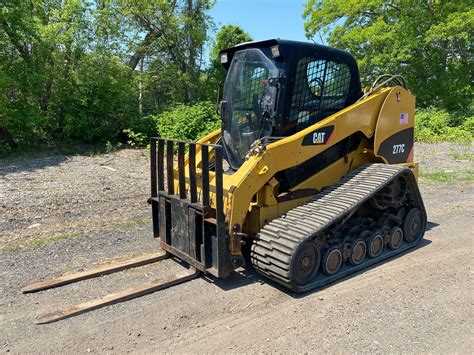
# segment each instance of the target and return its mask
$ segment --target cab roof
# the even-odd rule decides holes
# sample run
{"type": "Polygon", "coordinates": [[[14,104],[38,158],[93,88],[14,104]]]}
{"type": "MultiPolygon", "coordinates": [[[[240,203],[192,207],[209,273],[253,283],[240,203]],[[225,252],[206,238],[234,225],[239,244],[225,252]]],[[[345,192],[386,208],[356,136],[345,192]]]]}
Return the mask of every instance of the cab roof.
{"type": "Polygon", "coordinates": [[[227,69],[230,65],[234,53],[243,49],[252,48],[269,48],[276,45],[279,45],[280,56],[284,59],[294,56],[300,57],[313,56],[318,55],[327,58],[333,58],[334,60],[347,63],[351,67],[358,67],[354,58],[349,52],[334,48],[309,42],[296,41],[280,39],[269,39],[269,40],[245,42],[234,47],[225,49],[219,52],[221,53],[227,53],[228,57],[228,61],[222,65],[227,69]]]}

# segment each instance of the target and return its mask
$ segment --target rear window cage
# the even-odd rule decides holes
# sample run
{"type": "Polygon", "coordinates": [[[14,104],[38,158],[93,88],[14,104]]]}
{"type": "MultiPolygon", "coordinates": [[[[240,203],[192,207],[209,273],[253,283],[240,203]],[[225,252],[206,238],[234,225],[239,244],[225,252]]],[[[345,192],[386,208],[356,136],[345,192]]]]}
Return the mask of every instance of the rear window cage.
{"type": "Polygon", "coordinates": [[[339,63],[329,60],[317,59],[313,57],[306,57],[299,60],[297,65],[289,121],[291,123],[295,122],[298,131],[307,127],[340,110],[346,106],[350,90],[351,78],[351,73],[349,67],[343,63],[339,63]]]}

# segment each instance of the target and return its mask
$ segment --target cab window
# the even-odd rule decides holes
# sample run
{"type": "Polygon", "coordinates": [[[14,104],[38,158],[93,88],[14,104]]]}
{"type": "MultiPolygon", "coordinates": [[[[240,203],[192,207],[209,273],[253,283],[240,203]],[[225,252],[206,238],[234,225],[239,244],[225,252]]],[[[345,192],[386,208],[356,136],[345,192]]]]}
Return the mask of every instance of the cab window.
{"type": "Polygon", "coordinates": [[[295,124],[298,131],[307,127],[329,116],[345,107],[347,102],[350,86],[351,74],[347,64],[308,57],[299,60],[297,66],[290,113],[289,122],[295,124]]]}

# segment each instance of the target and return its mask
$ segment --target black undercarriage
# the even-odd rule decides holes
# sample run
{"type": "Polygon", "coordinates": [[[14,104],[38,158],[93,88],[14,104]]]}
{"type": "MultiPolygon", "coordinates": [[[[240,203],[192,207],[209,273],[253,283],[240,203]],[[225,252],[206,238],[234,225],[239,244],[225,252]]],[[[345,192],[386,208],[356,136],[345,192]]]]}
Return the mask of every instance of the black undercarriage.
{"type": "Polygon", "coordinates": [[[427,218],[414,175],[409,168],[379,164],[368,164],[359,168],[344,178],[337,184],[325,190],[304,204],[291,210],[285,215],[274,220],[264,227],[254,240],[251,251],[251,262],[258,272],[289,288],[299,292],[322,286],[400,253],[418,244],[424,234],[427,218]]]}

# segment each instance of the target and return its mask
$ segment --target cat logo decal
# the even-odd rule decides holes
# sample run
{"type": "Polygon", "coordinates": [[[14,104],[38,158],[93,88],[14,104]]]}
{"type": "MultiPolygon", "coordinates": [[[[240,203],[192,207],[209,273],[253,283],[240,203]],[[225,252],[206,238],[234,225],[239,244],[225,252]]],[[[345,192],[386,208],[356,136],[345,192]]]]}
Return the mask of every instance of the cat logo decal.
{"type": "Polygon", "coordinates": [[[334,135],[334,126],[330,125],[332,126],[327,126],[314,131],[309,134],[306,135],[303,139],[302,145],[304,146],[313,145],[324,145],[330,143],[334,135]]]}

